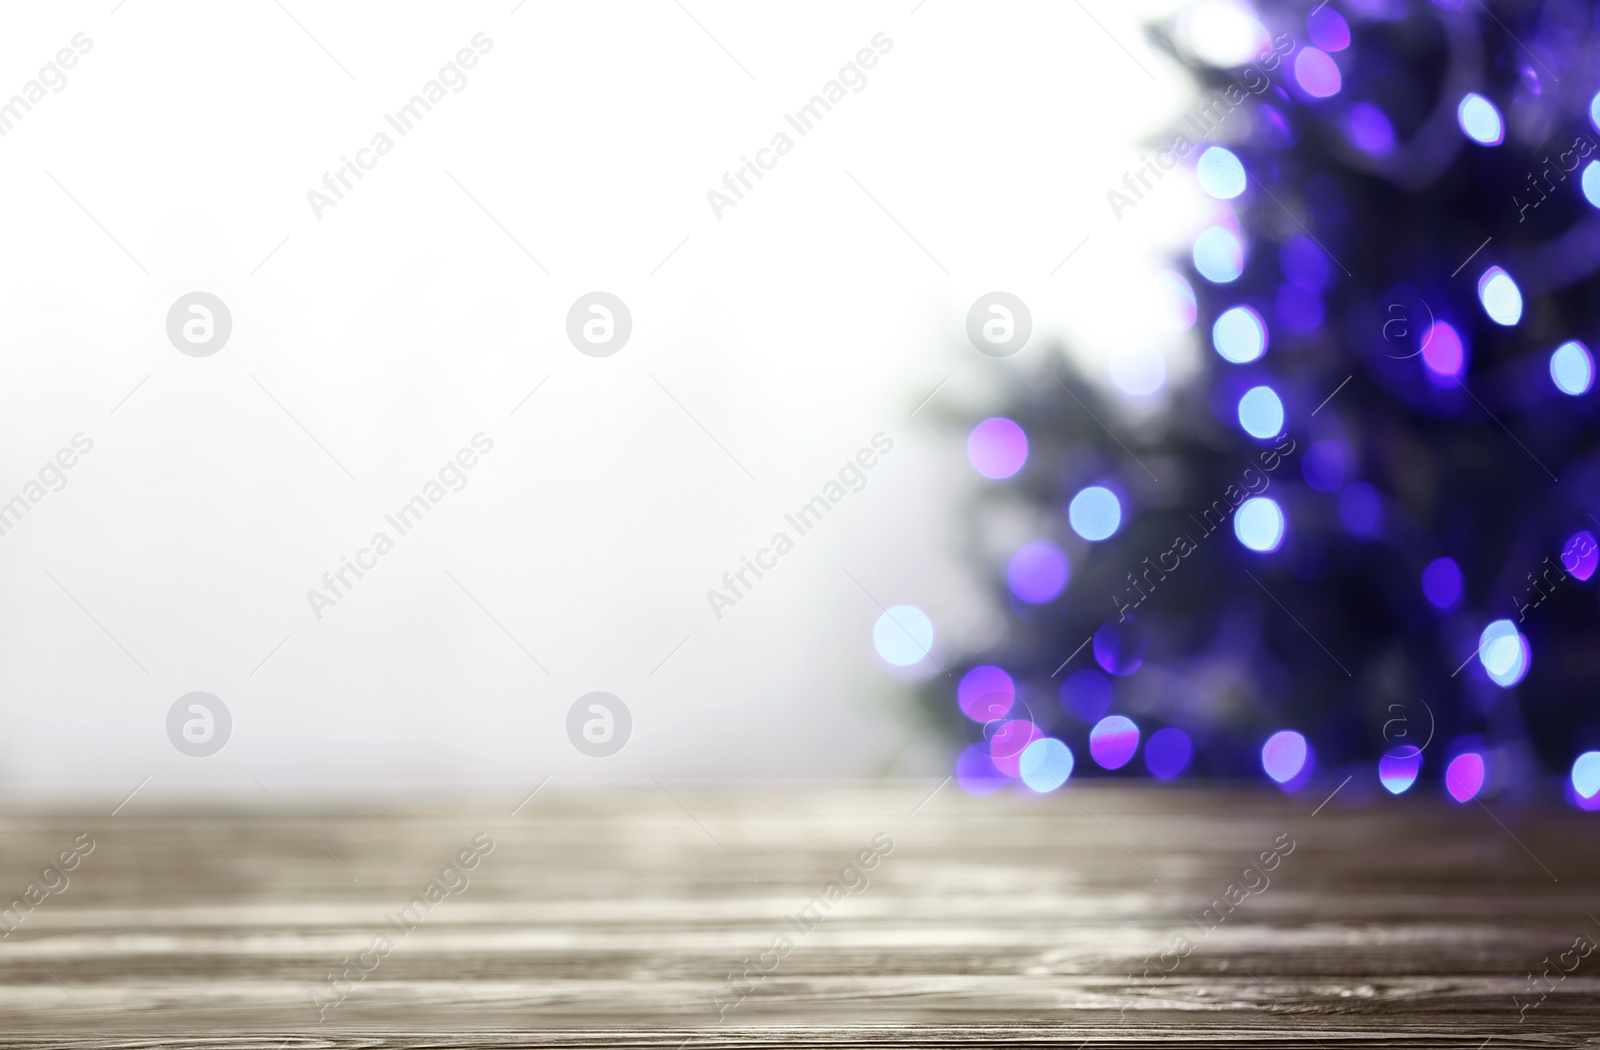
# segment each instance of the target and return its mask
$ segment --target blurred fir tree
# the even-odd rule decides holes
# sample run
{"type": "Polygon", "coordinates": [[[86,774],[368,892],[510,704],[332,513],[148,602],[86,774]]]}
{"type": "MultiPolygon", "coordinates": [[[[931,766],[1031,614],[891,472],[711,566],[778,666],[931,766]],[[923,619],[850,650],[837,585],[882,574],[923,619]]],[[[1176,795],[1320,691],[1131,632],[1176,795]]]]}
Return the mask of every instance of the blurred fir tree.
{"type": "MultiPolygon", "coordinates": [[[[1313,755],[1288,786],[1320,769],[1358,772],[1371,784],[1380,755],[1420,747],[1422,778],[1436,778],[1463,752],[1484,757],[1489,791],[1525,784],[1600,745],[1600,647],[1593,573],[1600,518],[1600,460],[1592,356],[1600,322],[1600,8],[1571,0],[1445,3],[1333,0],[1260,5],[1260,61],[1221,69],[1185,52],[1181,36],[1158,28],[1152,38],[1196,74],[1211,138],[1197,135],[1193,112],[1150,148],[1150,156],[1179,158],[1169,177],[1198,180],[1214,211],[1180,270],[1193,300],[1201,373],[1161,391],[1161,412],[1131,425],[1125,393],[1077,372],[1058,348],[1033,348],[1021,357],[994,415],[1016,422],[1029,442],[1026,461],[1015,475],[991,480],[970,521],[974,547],[1008,619],[1002,642],[926,685],[929,710],[970,743],[957,768],[969,791],[1003,787],[1035,734],[1067,743],[1078,775],[1121,760],[1115,723],[1090,747],[1090,727],[1108,714],[1132,719],[1147,750],[1153,731],[1172,726],[1194,745],[1185,776],[1261,776],[1264,742],[1281,729],[1302,733],[1313,755]],[[1087,540],[1069,510],[1076,494],[1098,485],[1116,495],[1121,520],[1107,539],[1087,540]],[[1057,594],[1055,551],[1071,569],[1057,594]]],[[[1165,733],[1160,750],[1120,765],[1123,775],[1169,774],[1182,765],[1182,740],[1165,733]]],[[[1004,440],[976,430],[969,448],[1004,458],[1004,440]]],[[[1055,772],[1041,744],[1033,766],[1047,787],[1055,772]]]]}

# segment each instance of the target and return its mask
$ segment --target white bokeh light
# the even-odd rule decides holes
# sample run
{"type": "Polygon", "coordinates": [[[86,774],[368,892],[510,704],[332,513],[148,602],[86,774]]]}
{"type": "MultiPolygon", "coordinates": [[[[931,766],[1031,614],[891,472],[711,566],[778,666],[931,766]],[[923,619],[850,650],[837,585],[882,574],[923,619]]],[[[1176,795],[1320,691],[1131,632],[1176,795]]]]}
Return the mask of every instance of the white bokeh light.
{"type": "Polygon", "coordinates": [[[913,665],[925,658],[932,649],[934,637],[933,623],[923,611],[912,605],[897,605],[890,608],[880,615],[873,627],[874,647],[880,656],[892,665],[903,667],[913,665]]]}

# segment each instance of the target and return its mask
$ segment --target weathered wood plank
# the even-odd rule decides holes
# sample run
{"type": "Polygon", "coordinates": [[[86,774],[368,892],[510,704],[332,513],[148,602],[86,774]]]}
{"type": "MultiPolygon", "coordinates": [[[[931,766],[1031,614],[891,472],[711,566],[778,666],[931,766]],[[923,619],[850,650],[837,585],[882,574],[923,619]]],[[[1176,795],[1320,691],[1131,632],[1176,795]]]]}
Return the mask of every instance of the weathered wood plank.
{"type": "Polygon", "coordinates": [[[0,921],[0,1046],[465,1046],[1022,1045],[1371,1046],[1588,1046],[1600,1015],[1600,953],[1579,958],[1573,941],[1600,931],[1600,841],[1585,815],[1554,809],[1452,807],[1433,799],[1372,797],[1360,808],[1254,790],[1084,786],[1056,797],[968,799],[947,786],[913,814],[931,783],[818,788],[672,788],[598,794],[543,792],[512,818],[516,799],[333,812],[294,802],[295,813],[130,807],[117,815],[0,810],[0,905],[34,881],[58,884],[33,910],[0,921]],[[39,871],[77,840],[95,844],[61,883],[39,871]],[[371,967],[339,985],[324,979],[349,959],[371,967]],[[1550,957],[1549,987],[1541,1000],[1527,978],[1550,957]],[[372,952],[375,935],[390,938],[387,955],[372,952]]]}

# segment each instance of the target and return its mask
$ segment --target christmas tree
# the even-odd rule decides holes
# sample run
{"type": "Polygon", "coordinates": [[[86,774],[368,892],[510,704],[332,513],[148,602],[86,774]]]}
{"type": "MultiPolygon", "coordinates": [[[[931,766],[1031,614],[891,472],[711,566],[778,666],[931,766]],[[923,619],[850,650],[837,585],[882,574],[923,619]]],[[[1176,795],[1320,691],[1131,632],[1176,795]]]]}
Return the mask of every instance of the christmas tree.
{"type": "Polygon", "coordinates": [[[1405,792],[1417,780],[1439,783],[1457,801],[1565,775],[1569,801],[1600,809],[1600,640],[1592,576],[1600,559],[1600,476],[1592,354],[1600,324],[1600,12],[1587,3],[1330,2],[1261,5],[1254,60],[1218,67],[1186,49],[1180,33],[1156,29],[1152,39],[1195,73],[1204,95],[1117,193],[1136,197],[1156,178],[1195,178],[1213,210],[1169,280],[1191,310],[1205,360],[1197,378],[1161,392],[1162,411],[1131,417],[1124,405],[1150,393],[1136,375],[1083,376],[1059,348],[1030,347],[992,417],[967,421],[969,461],[987,488],[970,513],[975,549],[988,555],[1007,626],[1002,642],[926,685],[928,708],[967,743],[954,770],[967,790],[1054,789],[1070,775],[1269,777],[1291,791],[1323,772],[1405,792]],[[988,521],[1023,510],[1036,536],[995,559],[988,521]]]}

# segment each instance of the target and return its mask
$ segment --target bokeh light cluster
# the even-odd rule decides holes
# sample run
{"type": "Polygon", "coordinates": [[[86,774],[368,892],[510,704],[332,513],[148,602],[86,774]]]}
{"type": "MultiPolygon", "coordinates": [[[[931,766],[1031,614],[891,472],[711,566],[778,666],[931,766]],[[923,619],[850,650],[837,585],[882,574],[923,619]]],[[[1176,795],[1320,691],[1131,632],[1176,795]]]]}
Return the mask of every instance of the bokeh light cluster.
{"type": "MultiPolygon", "coordinates": [[[[1176,357],[1157,344],[1111,354],[1106,374],[1069,399],[1022,355],[1003,410],[968,431],[967,458],[986,491],[1033,508],[1034,535],[1009,539],[995,562],[1008,621],[1005,637],[947,681],[930,680],[928,697],[968,735],[955,774],[966,791],[1058,791],[1073,777],[1252,777],[1288,792],[1359,773],[1385,797],[1412,794],[1420,784],[1461,805],[1556,774],[1571,805],[1600,812],[1600,698],[1582,671],[1600,622],[1600,417],[1592,346],[1600,328],[1600,156],[1572,144],[1600,136],[1600,13],[1571,5],[1302,3],[1230,4],[1227,24],[1189,15],[1171,44],[1214,100],[1173,127],[1192,143],[1182,164],[1206,216],[1190,232],[1181,267],[1159,278],[1161,324],[1202,347],[1197,374],[1176,379],[1176,357]]],[[[914,621],[878,644],[888,662],[932,649],[932,629],[914,621]]]]}

